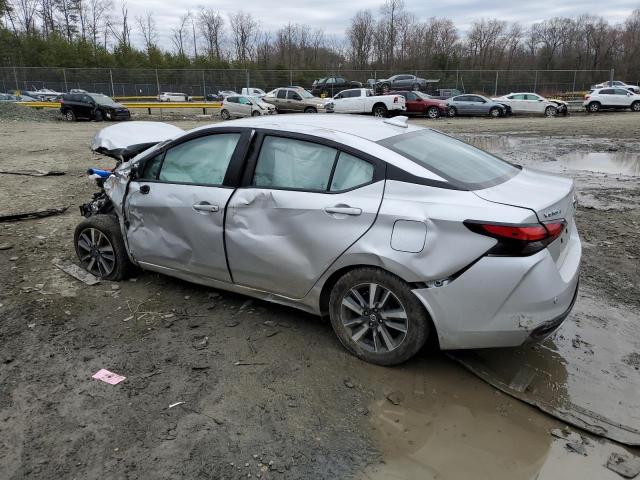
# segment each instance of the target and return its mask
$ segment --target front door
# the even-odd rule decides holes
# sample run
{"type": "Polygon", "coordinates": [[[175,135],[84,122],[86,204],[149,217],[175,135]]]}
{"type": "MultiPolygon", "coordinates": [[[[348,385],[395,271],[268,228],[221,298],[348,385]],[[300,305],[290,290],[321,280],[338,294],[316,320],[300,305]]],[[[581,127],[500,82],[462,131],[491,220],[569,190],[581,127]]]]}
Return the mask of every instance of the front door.
{"type": "Polygon", "coordinates": [[[238,189],[229,202],[226,223],[226,242],[229,264],[234,283],[295,298],[303,298],[318,279],[340,255],[362,236],[374,222],[383,195],[384,177],[382,166],[328,146],[277,134],[266,134],[251,163],[255,162],[254,172],[248,174],[245,187],[238,189]]]}
{"type": "Polygon", "coordinates": [[[243,147],[238,148],[241,132],[223,132],[199,137],[183,142],[152,158],[144,166],[140,178],[131,182],[126,202],[127,218],[129,222],[127,237],[131,254],[139,262],[144,265],[161,267],[224,281],[230,281],[224,251],[223,228],[225,207],[235,188],[225,185],[225,177],[230,162],[242,154],[243,147]]]}

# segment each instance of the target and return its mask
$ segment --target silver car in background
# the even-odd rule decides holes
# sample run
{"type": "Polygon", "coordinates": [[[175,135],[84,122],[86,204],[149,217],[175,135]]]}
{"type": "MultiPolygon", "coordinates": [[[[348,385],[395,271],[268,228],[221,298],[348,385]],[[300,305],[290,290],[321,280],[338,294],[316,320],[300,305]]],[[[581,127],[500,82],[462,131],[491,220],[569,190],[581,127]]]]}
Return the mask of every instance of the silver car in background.
{"type": "Polygon", "coordinates": [[[228,120],[232,118],[239,118],[272,114],[277,113],[275,107],[256,96],[240,95],[230,95],[225,98],[222,103],[220,113],[222,120],[228,120]]]}
{"type": "Polygon", "coordinates": [[[129,276],[133,266],[329,316],[336,335],[349,351],[367,361],[388,366],[406,361],[421,349],[430,335],[436,337],[441,349],[454,349],[517,346],[529,339],[542,339],[559,327],[570,311],[577,295],[581,246],[575,222],[574,186],[570,179],[522,168],[434,130],[410,125],[405,116],[386,120],[337,115],[264,116],[232,121],[183,132],[170,125],[135,122],[109,127],[98,133],[91,148],[124,160],[104,182],[104,193],[81,208],[87,218],[75,229],[75,247],[81,264],[92,273],[113,281],[129,276]],[[147,145],[160,142],[139,154],[140,144],[147,145]]]}

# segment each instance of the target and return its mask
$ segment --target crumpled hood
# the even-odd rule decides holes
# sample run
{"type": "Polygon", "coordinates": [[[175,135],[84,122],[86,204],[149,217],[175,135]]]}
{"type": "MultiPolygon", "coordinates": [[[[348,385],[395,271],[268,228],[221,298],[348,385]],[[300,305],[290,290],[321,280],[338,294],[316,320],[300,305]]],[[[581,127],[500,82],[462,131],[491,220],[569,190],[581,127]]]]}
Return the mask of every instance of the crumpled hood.
{"type": "Polygon", "coordinates": [[[185,133],[183,129],[166,123],[159,122],[139,121],[133,121],[131,122],[119,123],[105,128],[99,131],[94,137],[91,144],[91,150],[117,159],[123,161],[130,159],[141,152],[163,141],[168,140],[185,133]]]}

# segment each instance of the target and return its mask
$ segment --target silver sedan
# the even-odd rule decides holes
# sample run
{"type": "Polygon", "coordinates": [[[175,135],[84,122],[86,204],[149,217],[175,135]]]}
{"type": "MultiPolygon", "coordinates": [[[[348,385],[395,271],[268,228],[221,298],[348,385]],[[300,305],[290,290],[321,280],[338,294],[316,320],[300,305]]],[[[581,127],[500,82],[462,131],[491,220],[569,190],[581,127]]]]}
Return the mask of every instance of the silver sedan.
{"type": "Polygon", "coordinates": [[[82,265],[97,276],[117,281],[131,274],[133,266],[329,316],[335,333],[348,350],[367,361],[383,365],[401,364],[419,351],[430,335],[436,337],[442,349],[478,348],[519,345],[529,339],[542,339],[559,327],[570,311],[577,293],[581,246],[574,219],[574,189],[572,180],[522,168],[436,131],[407,124],[406,116],[386,120],[335,116],[286,116],[249,118],[185,131],[162,123],[132,122],[103,129],[94,140],[93,149],[118,158],[122,163],[111,173],[103,173],[103,192],[81,208],[86,218],[75,230],[75,247],[82,265]]]}

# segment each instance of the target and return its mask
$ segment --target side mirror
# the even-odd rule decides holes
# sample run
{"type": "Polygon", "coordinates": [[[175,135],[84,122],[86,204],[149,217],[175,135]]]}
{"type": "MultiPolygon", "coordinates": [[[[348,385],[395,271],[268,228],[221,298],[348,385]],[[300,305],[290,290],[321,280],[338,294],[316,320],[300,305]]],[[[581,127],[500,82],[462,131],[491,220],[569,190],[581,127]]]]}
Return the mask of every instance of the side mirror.
{"type": "Polygon", "coordinates": [[[247,105],[251,106],[252,105],[254,104],[250,101],[247,101],[246,104],[247,105]]]}

